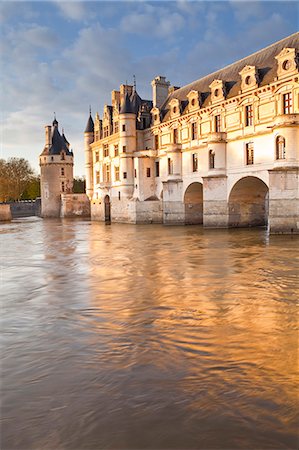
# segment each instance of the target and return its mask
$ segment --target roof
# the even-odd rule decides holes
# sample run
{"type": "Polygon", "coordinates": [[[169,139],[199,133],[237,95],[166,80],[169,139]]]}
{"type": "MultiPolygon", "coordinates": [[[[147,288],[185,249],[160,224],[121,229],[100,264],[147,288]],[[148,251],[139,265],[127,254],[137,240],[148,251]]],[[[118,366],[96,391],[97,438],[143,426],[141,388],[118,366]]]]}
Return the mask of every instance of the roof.
{"type": "Polygon", "coordinates": [[[72,155],[72,153],[68,148],[67,144],[65,140],[60,134],[57,126],[54,126],[52,134],[52,143],[49,149],[49,155],[58,155],[63,151],[68,155],[72,155]]]}
{"type": "Polygon", "coordinates": [[[93,120],[91,116],[91,115],[90,113],[87,123],[85,130],[85,133],[94,132],[94,124],[93,120]]]}
{"type": "Polygon", "coordinates": [[[231,98],[239,94],[241,87],[241,77],[238,73],[247,65],[255,66],[258,70],[260,86],[266,85],[273,81],[277,75],[276,73],[277,67],[277,62],[275,58],[284,48],[296,48],[299,52],[299,33],[295,33],[253,54],[225,67],[176,90],[169,95],[161,109],[164,110],[164,120],[168,120],[168,104],[173,98],[178,99],[183,102],[187,100],[187,94],[192,90],[202,93],[203,107],[210,105],[210,90],[209,86],[215,79],[224,81],[226,88],[226,98],[231,98]]]}
{"type": "Polygon", "coordinates": [[[121,105],[120,110],[120,114],[130,113],[134,113],[134,112],[129,95],[126,93],[125,97],[122,102],[121,105]]]}

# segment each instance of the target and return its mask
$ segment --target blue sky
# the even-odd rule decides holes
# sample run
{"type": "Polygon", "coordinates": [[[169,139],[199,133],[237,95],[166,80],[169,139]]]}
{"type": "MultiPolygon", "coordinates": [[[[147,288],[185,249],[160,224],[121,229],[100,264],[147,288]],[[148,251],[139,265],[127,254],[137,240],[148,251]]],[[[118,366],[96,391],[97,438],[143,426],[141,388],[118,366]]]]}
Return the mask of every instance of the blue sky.
{"type": "Polygon", "coordinates": [[[70,142],[75,154],[75,175],[84,175],[84,158],[83,133],[87,120],[90,103],[93,115],[97,110],[101,116],[105,102],[110,104],[111,90],[118,89],[121,83],[132,82],[135,73],[138,93],[144,98],[151,98],[151,80],[157,75],[165,75],[172,85],[181,86],[250,54],[299,30],[298,1],[260,1],[181,1],[143,1],[41,2],[5,1],[0,4],[1,49],[0,69],[1,103],[1,145],[0,156],[5,159],[11,156],[25,157],[38,172],[38,157],[44,147],[44,126],[51,123],[55,111],[60,127],[64,127],[66,136],[70,142]]]}

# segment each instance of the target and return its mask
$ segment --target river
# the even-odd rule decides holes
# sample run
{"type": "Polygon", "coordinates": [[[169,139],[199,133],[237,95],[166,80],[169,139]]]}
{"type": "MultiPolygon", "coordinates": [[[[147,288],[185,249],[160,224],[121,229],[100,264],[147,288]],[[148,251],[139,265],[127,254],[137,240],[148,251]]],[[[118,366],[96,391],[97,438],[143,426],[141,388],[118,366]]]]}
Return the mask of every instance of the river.
{"type": "Polygon", "coordinates": [[[298,293],[298,236],[267,236],[265,229],[205,230],[198,226],[172,227],[145,225],[106,224],[81,220],[46,220],[27,218],[0,225],[1,252],[2,412],[1,449],[6,450],[157,449],[231,449],[298,449],[298,393],[295,383],[298,365],[297,299],[298,293]]]}

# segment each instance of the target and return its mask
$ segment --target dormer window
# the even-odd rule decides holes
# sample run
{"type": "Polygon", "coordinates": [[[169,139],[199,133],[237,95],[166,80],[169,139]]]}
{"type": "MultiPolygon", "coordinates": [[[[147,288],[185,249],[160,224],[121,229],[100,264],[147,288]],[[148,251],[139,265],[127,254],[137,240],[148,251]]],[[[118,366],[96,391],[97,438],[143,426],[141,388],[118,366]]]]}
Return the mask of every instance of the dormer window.
{"type": "Polygon", "coordinates": [[[178,117],[180,114],[180,101],[178,99],[174,99],[174,98],[170,101],[169,105],[170,107],[170,111],[171,117],[178,117]]]}
{"type": "Polygon", "coordinates": [[[277,70],[277,74],[278,78],[283,78],[283,77],[292,75],[298,73],[298,61],[297,57],[296,50],[295,48],[284,48],[275,58],[277,61],[278,66],[277,70]]]}
{"type": "Polygon", "coordinates": [[[211,101],[213,102],[211,103],[225,100],[225,94],[226,96],[225,87],[225,83],[221,80],[215,80],[210,84],[211,94],[211,101]]]}
{"type": "Polygon", "coordinates": [[[238,73],[241,77],[241,88],[242,92],[245,92],[254,88],[257,88],[259,80],[257,68],[255,66],[251,66],[247,65],[238,73]]]}
{"type": "Polygon", "coordinates": [[[157,107],[153,107],[155,108],[152,108],[151,112],[152,116],[152,122],[154,125],[159,123],[160,121],[160,112],[158,108],[157,107]]]}
{"type": "Polygon", "coordinates": [[[188,106],[189,111],[193,111],[195,109],[200,107],[200,94],[199,92],[195,90],[191,90],[187,95],[189,105],[188,106]]]}

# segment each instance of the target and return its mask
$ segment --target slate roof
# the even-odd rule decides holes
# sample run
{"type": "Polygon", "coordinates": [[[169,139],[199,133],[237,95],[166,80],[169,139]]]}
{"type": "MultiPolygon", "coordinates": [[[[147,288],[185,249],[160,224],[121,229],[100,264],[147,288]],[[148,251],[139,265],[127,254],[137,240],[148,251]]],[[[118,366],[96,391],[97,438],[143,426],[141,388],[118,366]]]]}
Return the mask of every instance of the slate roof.
{"type": "Polygon", "coordinates": [[[92,132],[94,132],[94,124],[93,120],[91,116],[91,113],[89,116],[85,130],[85,133],[92,132]]]}
{"type": "Polygon", "coordinates": [[[49,155],[58,155],[63,151],[68,155],[73,155],[72,151],[69,151],[67,144],[63,137],[60,134],[57,126],[54,126],[52,134],[52,144],[49,149],[49,155]]]}
{"type": "Polygon", "coordinates": [[[285,48],[296,48],[299,52],[299,33],[295,33],[257,52],[223,68],[199,79],[187,85],[176,90],[169,95],[161,109],[164,115],[164,121],[169,118],[168,109],[169,111],[168,103],[174,98],[186,103],[182,105],[185,109],[187,102],[187,94],[192,90],[199,91],[202,95],[202,107],[207,107],[210,103],[210,90],[209,86],[215,79],[224,80],[226,89],[226,98],[231,98],[239,94],[241,87],[241,77],[238,73],[247,65],[255,66],[258,70],[260,86],[266,85],[273,81],[276,76],[277,64],[275,57],[285,48]]]}
{"type": "Polygon", "coordinates": [[[133,109],[133,107],[129,96],[127,92],[125,96],[125,97],[121,103],[120,112],[120,114],[131,113],[135,113],[135,111],[133,109]]]}

